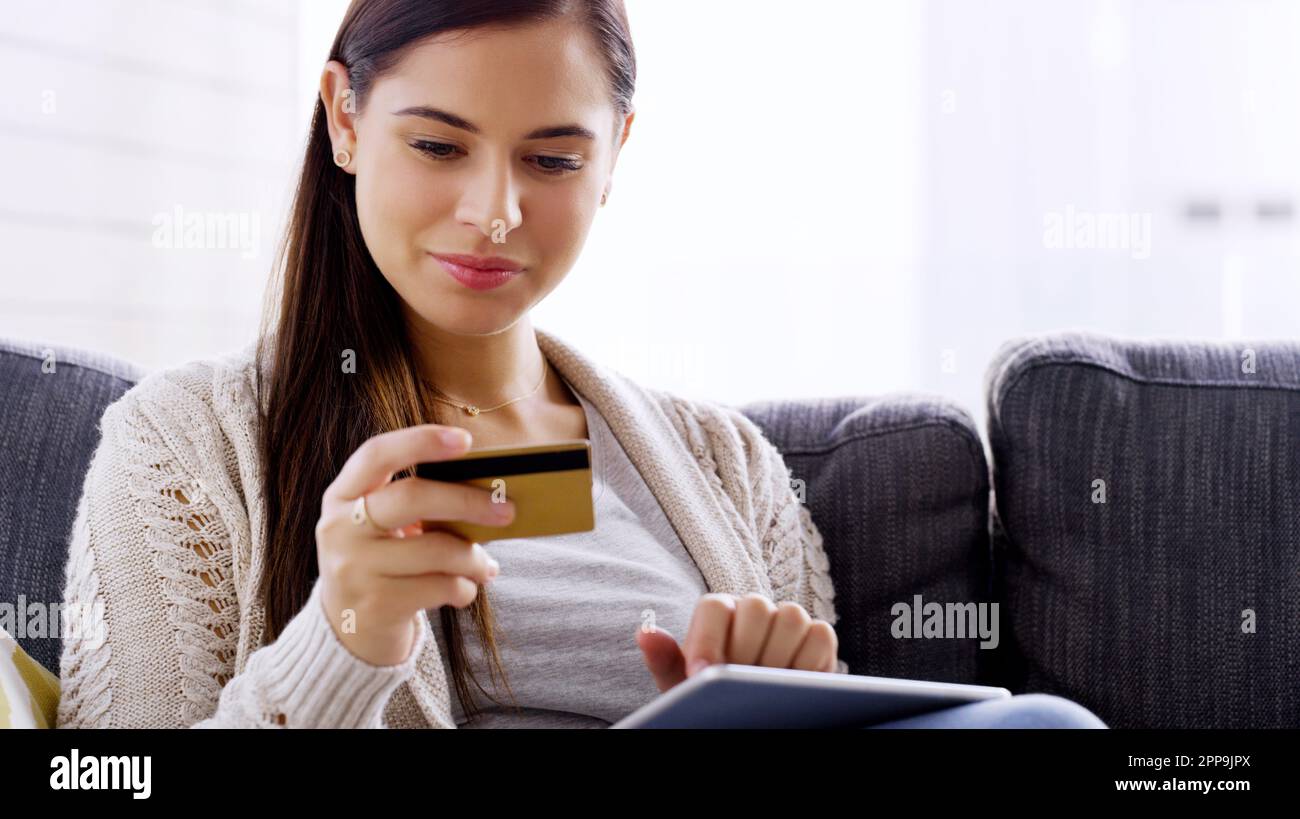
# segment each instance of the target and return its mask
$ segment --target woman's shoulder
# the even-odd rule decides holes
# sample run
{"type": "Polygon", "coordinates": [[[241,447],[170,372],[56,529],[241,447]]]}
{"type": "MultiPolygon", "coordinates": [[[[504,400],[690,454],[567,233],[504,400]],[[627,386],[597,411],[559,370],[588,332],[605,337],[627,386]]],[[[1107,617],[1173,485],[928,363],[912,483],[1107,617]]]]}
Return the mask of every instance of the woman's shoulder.
{"type": "Polygon", "coordinates": [[[770,501],[775,490],[788,482],[787,471],[781,454],[758,425],[737,406],[721,401],[690,397],[667,390],[643,387],[646,393],[665,413],[680,439],[713,482],[727,493],[740,509],[752,509],[770,501]]]}
{"type": "Polygon", "coordinates": [[[148,372],[118,398],[115,404],[132,405],[147,405],[182,410],[200,404],[215,410],[254,400],[253,380],[256,341],[207,357],[194,359],[148,372]]]}
{"type": "Polygon", "coordinates": [[[257,341],[207,357],[194,359],[149,372],[106,408],[101,419],[101,427],[105,436],[125,430],[139,436],[144,431],[169,448],[189,450],[201,459],[211,452],[214,446],[229,446],[236,442],[248,444],[255,440],[251,433],[258,420],[255,373],[257,341]]]}
{"type": "Polygon", "coordinates": [[[536,327],[538,342],[557,367],[568,374],[579,391],[590,389],[607,396],[612,406],[631,411],[637,423],[644,422],[657,429],[661,426],[655,408],[667,418],[680,438],[685,440],[697,458],[707,457],[714,448],[737,449],[747,452],[750,447],[761,449],[764,438],[758,427],[738,408],[721,402],[690,397],[668,390],[643,384],[617,368],[603,365],[561,336],[536,327]],[[640,414],[648,408],[652,406],[649,417],[640,414]]]}
{"type": "Polygon", "coordinates": [[[720,401],[689,397],[662,389],[646,388],[646,392],[660,405],[683,437],[694,440],[704,451],[697,451],[695,455],[729,456],[740,460],[747,469],[759,469],[776,449],[761,428],[738,406],[720,401]]]}

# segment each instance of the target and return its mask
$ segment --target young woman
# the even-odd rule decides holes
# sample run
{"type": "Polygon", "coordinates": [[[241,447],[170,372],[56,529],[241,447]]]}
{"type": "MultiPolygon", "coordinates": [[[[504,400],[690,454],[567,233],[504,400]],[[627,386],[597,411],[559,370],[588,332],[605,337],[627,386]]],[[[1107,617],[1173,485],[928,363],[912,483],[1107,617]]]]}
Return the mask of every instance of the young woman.
{"type": "MultiPolygon", "coordinates": [[[[530,323],[528,311],[561,283],[581,249],[633,123],[634,53],[621,0],[354,0],[325,67],[288,231],[260,338],[238,353],[147,376],[106,411],[74,528],[65,599],[104,610],[104,639],[64,646],[60,726],[447,727],[609,725],[709,663],[732,662],[843,673],[835,631],[834,592],[820,535],[792,491],[783,458],[752,422],[735,410],[642,388],[530,323]],[[481,489],[414,478],[413,464],[457,456],[469,447],[591,438],[595,462],[597,529],[576,535],[478,544],[420,526],[426,520],[508,522],[514,510],[481,489]]],[[[1096,718],[1064,700],[1042,697],[946,714],[964,724],[992,724],[1029,713],[1056,725],[1091,724],[1096,718]]]]}

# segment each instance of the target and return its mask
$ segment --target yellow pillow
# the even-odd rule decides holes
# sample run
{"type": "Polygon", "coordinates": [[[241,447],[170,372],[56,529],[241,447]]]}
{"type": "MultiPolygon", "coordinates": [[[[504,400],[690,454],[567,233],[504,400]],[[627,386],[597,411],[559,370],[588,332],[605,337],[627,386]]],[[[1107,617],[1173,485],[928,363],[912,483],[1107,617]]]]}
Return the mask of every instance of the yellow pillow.
{"type": "Polygon", "coordinates": [[[0,728],[51,728],[55,726],[60,692],[58,677],[33,660],[4,630],[0,628],[0,728]]]}

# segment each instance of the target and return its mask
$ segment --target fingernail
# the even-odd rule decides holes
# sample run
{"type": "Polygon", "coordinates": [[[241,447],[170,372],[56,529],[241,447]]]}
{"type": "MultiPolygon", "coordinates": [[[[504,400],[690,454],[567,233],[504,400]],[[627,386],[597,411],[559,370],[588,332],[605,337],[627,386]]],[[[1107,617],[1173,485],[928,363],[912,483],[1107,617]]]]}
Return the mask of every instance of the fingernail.
{"type": "Polygon", "coordinates": [[[687,672],[688,677],[693,676],[710,664],[707,659],[697,658],[689,664],[687,672]]]}
{"type": "Polygon", "coordinates": [[[470,436],[468,432],[462,429],[451,429],[443,430],[441,434],[442,440],[447,446],[454,447],[466,445],[470,444],[470,436]]]}
{"type": "Polygon", "coordinates": [[[487,575],[489,583],[498,576],[500,569],[499,562],[494,558],[489,558],[488,563],[487,575]]]}
{"type": "Polygon", "coordinates": [[[499,521],[504,522],[508,522],[512,520],[514,515],[514,507],[512,503],[506,503],[496,504],[494,510],[494,517],[499,521]]]}

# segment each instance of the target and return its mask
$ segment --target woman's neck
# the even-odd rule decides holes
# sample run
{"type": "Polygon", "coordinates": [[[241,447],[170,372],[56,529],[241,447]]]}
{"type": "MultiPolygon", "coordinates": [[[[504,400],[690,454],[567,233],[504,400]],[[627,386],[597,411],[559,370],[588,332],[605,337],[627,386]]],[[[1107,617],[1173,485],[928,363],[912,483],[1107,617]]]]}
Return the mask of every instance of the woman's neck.
{"type": "Polygon", "coordinates": [[[442,403],[437,403],[438,423],[466,428],[473,436],[472,449],[502,445],[521,445],[588,438],[589,434],[584,409],[576,397],[551,368],[548,372],[547,384],[535,395],[500,409],[471,416],[461,409],[442,403]]]}
{"type": "Polygon", "coordinates": [[[454,335],[427,326],[411,334],[419,356],[419,370],[425,381],[438,389],[437,395],[456,403],[437,402],[439,422],[465,428],[474,436],[473,448],[496,445],[529,443],[588,437],[585,414],[576,396],[542,354],[532,326],[526,315],[508,329],[491,335],[454,335]],[[472,404],[485,411],[473,416],[457,405],[472,404]],[[489,408],[514,401],[497,409],[489,408]]]}
{"type": "Polygon", "coordinates": [[[424,323],[413,323],[410,335],[416,348],[419,371],[426,382],[436,387],[442,395],[458,402],[487,408],[530,394],[542,378],[545,359],[539,347],[529,318],[526,314],[510,327],[500,332],[484,335],[465,335],[449,333],[424,323]]]}

